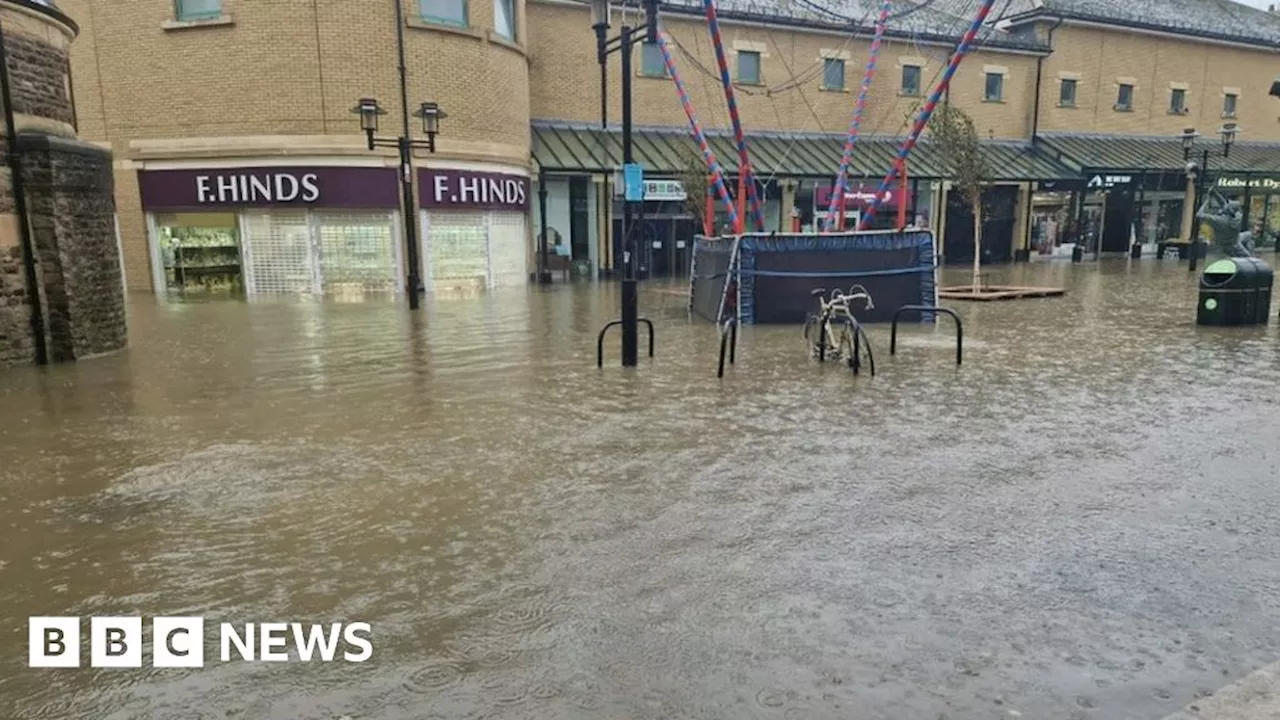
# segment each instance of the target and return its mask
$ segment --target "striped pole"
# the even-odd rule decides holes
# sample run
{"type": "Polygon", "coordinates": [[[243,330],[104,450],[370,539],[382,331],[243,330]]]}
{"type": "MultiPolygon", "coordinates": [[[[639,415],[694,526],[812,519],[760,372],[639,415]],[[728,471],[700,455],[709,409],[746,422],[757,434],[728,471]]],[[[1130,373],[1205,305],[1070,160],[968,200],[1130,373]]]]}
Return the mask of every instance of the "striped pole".
{"type": "Polygon", "coordinates": [[[874,36],[851,123],[848,129],[847,137],[827,213],[827,231],[831,232],[838,227],[843,228],[844,200],[848,170],[852,155],[858,136],[869,92],[876,69],[877,61],[891,8],[891,0],[884,0],[874,30],[874,36]]]}
{"type": "Polygon", "coordinates": [[[739,176],[745,180],[752,215],[758,231],[764,232],[765,223],[753,176],[746,142],[724,50],[714,0],[704,0],[706,15],[718,65],[720,70],[722,83],[739,155],[739,176]]]}
{"type": "Polygon", "coordinates": [[[975,17],[956,48],[942,77],[920,112],[910,133],[902,145],[892,166],[880,184],[875,197],[869,205],[859,224],[858,230],[863,232],[869,226],[892,183],[902,171],[907,158],[917,142],[942,96],[947,89],[962,59],[972,48],[973,42],[996,0],[981,0],[981,4],[975,17]]]}
{"type": "Polygon", "coordinates": [[[688,93],[675,65],[665,33],[659,32],[658,37],[658,45],[662,53],[665,66],[675,85],[685,113],[690,123],[693,136],[698,145],[712,177],[716,191],[726,208],[732,227],[738,227],[738,216],[726,186],[723,171],[708,143],[694,110],[688,93]]]}

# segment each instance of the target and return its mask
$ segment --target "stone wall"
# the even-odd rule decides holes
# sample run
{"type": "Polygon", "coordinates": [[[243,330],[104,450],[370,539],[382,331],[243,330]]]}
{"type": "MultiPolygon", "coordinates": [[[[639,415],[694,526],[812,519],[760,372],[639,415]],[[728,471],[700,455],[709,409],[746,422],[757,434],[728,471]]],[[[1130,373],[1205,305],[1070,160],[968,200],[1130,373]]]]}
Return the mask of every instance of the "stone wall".
{"type": "Polygon", "coordinates": [[[115,233],[112,165],[111,154],[97,146],[77,140],[35,133],[19,134],[28,212],[33,241],[39,260],[39,275],[45,303],[49,358],[52,362],[69,361],[124,348],[127,340],[121,270],[115,233]]]}
{"type": "Polygon", "coordinates": [[[28,304],[21,251],[20,247],[0,242],[0,368],[12,365],[30,363],[34,360],[35,352],[32,330],[30,308],[28,304]]]}

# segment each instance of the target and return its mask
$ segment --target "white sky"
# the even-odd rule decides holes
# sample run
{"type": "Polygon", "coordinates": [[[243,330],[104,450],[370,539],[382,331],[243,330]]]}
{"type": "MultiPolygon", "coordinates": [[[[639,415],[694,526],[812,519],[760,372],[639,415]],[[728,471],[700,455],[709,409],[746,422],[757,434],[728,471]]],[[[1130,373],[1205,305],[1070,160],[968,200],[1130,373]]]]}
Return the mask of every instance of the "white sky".
{"type": "Polygon", "coordinates": [[[1271,4],[1275,3],[1277,0],[1235,0],[1238,2],[1258,8],[1265,9],[1271,4]]]}

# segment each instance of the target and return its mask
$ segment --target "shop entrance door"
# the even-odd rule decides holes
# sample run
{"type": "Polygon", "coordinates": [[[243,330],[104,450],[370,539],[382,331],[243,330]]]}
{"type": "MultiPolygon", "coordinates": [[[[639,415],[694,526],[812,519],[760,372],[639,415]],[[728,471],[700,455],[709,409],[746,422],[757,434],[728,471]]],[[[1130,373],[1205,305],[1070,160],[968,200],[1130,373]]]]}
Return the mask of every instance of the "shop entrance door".
{"type": "Polygon", "coordinates": [[[274,294],[312,295],[333,294],[395,293],[401,290],[399,282],[401,264],[394,212],[352,212],[268,210],[245,212],[243,216],[246,290],[249,295],[274,294]]]}
{"type": "Polygon", "coordinates": [[[1129,248],[1134,207],[1134,193],[1131,186],[1117,186],[1108,191],[1107,198],[1104,207],[1101,252],[1127,252],[1129,248]]]}

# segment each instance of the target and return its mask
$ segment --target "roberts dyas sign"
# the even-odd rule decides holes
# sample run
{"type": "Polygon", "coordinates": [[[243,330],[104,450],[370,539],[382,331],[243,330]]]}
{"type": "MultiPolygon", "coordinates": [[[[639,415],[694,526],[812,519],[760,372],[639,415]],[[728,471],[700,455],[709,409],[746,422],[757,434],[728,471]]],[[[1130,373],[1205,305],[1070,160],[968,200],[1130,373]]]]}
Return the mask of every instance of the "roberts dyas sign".
{"type": "Polygon", "coordinates": [[[459,208],[527,210],[530,200],[529,178],[517,175],[441,169],[423,169],[419,175],[419,201],[424,208],[459,208]]]}

